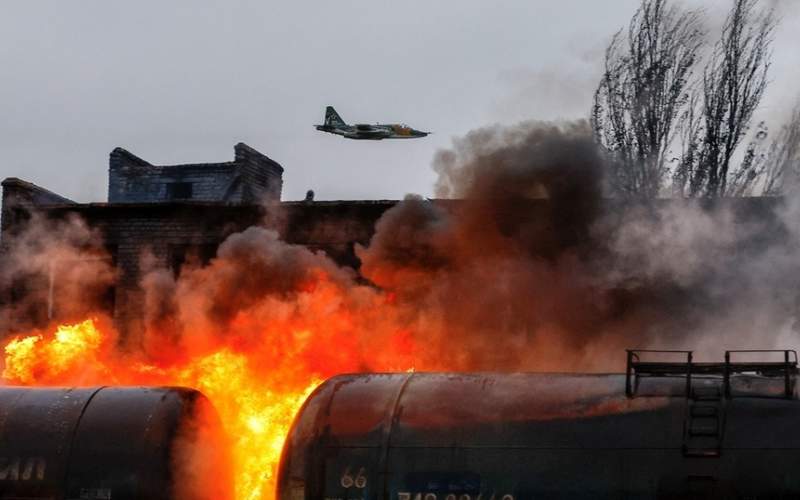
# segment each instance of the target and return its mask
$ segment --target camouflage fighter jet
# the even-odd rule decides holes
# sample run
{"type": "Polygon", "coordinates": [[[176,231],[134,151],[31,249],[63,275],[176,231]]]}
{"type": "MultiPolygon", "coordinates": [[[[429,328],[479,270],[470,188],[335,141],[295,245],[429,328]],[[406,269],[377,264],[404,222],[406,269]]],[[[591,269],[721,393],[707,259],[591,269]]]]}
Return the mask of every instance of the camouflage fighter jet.
{"type": "Polygon", "coordinates": [[[317,130],[343,136],[350,139],[379,140],[386,139],[408,139],[419,138],[427,136],[431,132],[423,132],[401,124],[358,124],[350,125],[346,124],[332,106],[327,106],[326,111],[324,124],[315,126],[317,130]]]}

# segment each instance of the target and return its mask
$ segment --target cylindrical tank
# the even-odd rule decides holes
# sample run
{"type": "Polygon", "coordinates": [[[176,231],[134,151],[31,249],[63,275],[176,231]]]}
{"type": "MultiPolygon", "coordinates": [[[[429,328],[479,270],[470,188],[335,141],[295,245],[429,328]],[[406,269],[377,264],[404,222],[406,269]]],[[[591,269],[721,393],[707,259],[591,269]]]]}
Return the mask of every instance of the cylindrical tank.
{"type": "Polygon", "coordinates": [[[278,479],[279,499],[504,500],[558,498],[800,498],[800,402],[795,395],[783,395],[784,377],[736,377],[732,382],[741,397],[728,397],[719,390],[720,378],[692,377],[691,398],[686,395],[686,378],[644,380],[633,397],[625,396],[626,375],[520,374],[452,374],[416,373],[341,375],[328,380],[309,397],[296,419],[284,448],[278,479]]]}
{"type": "Polygon", "coordinates": [[[217,416],[208,400],[198,391],[182,388],[123,387],[55,388],[0,387],[0,499],[107,500],[150,499],[209,499],[232,497],[225,442],[217,416]]]}

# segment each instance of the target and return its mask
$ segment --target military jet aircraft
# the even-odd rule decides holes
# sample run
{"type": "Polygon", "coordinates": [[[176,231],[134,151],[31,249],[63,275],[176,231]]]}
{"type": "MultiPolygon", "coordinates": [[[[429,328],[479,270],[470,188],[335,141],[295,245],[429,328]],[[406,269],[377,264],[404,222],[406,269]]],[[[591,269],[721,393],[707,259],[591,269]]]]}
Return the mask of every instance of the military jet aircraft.
{"type": "Polygon", "coordinates": [[[343,136],[350,139],[375,140],[390,139],[407,139],[426,137],[431,132],[423,132],[401,124],[359,124],[347,125],[331,105],[326,108],[324,125],[315,125],[317,130],[343,136]]]}

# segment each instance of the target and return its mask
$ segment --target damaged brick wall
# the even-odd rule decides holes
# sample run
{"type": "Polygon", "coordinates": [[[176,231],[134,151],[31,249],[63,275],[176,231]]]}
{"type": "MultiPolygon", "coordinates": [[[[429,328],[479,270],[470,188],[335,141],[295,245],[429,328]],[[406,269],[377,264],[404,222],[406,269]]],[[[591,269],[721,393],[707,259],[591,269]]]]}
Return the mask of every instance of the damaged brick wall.
{"type": "Polygon", "coordinates": [[[109,203],[152,203],[182,200],[246,204],[280,201],[283,168],[276,162],[246,144],[240,143],[234,147],[235,161],[228,162],[172,165],[164,166],[154,165],[121,148],[114,149],[109,156],[109,203]]]}

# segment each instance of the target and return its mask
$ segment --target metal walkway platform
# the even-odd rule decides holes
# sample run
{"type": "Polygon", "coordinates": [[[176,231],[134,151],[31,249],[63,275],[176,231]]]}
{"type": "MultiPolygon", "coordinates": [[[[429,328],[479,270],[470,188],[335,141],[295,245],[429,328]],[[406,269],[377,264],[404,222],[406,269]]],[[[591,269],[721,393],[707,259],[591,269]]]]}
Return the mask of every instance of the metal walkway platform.
{"type": "Polygon", "coordinates": [[[784,397],[789,398],[793,397],[795,380],[798,373],[798,361],[797,352],[793,350],[737,350],[725,351],[724,362],[693,362],[693,351],[661,350],[627,350],[626,383],[626,395],[634,398],[640,377],[671,377],[684,376],[686,380],[686,398],[692,395],[691,378],[695,375],[717,375],[722,377],[724,397],[731,398],[731,377],[740,374],[754,374],[774,378],[781,377],[784,381],[784,397]],[[783,359],[779,361],[758,360],[754,361],[732,361],[732,357],[745,354],[766,356],[780,354],[783,359]],[[685,355],[685,361],[658,361],[642,360],[646,355],[685,355]]]}

